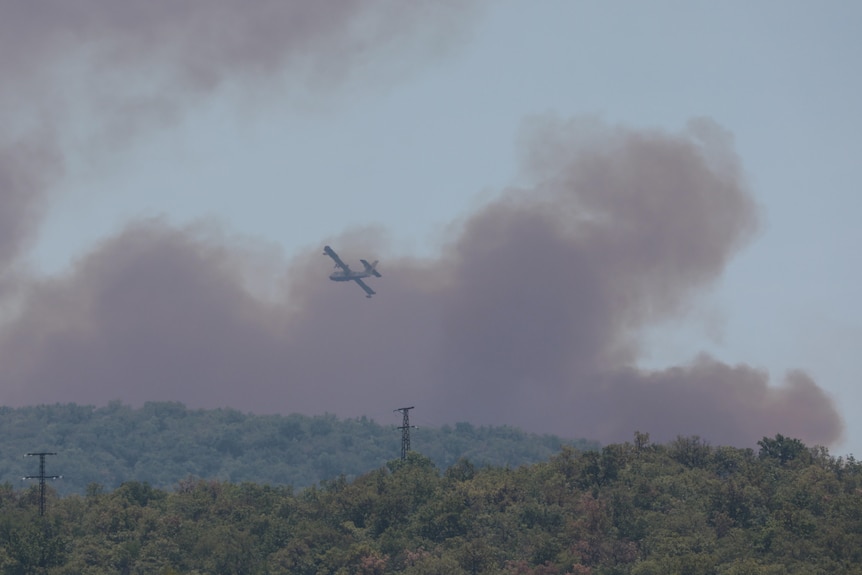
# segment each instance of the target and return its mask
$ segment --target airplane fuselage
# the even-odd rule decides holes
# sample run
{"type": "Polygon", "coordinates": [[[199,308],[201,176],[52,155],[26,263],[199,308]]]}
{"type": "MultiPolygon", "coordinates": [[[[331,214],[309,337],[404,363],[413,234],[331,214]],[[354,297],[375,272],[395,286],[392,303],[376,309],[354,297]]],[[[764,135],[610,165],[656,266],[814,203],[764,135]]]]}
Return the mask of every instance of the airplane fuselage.
{"type": "Polygon", "coordinates": [[[339,282],[348,281],[352,281],[369,277],[371,274],[363,272],[352,272],[349,274],[345,274],[342,272],[333,272],[329,277],[330,280],[339,282]]]}

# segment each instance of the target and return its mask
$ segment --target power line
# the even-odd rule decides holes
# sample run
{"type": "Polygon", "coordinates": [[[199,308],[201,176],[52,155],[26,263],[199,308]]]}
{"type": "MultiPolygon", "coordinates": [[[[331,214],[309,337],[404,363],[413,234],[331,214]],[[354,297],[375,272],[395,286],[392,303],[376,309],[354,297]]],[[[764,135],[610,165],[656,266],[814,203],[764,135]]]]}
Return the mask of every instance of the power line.
{"type": "Polygon", "coordinates": [[[48,455],[56,455],[56,453],[50,452],[35,452],[25,454],[25,456],[39,456],[40,460],[40,470],[39,475],[34,475],[24,476],[21,480],[32,479],[39,479],[40,485],[40,516],[44,516],[45,508],[45,479],[59,479],[63,477],[60,475],[49,476],[45,474],[45,457],[48,455]]]}
{"type": "Polygon", "coordinates": [[[402,430],[402,435],[401,458],[402,461],[406,460],[407,452],[410,451],[410,427],[416,427],[409,424],[409,410],[415,409],[412,405],[411,407],[404,407],[393,410],[393,412],[401,411],[403,415],[402,427],[397,428],[402,430]]]}

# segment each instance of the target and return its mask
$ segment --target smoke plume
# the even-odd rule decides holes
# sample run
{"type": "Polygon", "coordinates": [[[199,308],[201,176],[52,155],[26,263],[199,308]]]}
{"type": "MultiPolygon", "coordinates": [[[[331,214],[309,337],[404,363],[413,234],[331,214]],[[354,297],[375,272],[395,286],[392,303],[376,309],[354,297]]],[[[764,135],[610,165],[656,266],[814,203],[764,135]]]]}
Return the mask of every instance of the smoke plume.
{"type": "MultiPolygon", "coordinates": [[[[23,312],[0,339],[0,359],[5,367],[4,403],[67,401],[102,403],[115,397],[134,403],[173,398],[200,407],[230,406],[258,412],[332,412],[347,416],[379,411],[380,404],[419,404],[429,420],[516,424],[534,430],[612,440],[627,439],[634,429],[650,430],[658,439],[694,433],[720,443],[749,444],[764,435],[780,432],[827,444],[841,436],[840,419],[826,394],[807,375],[794,371],[781,386],[770,385],[768,374],[744,365],[729,366],[707,357],[661,371],[638,370],[640,334],[650,324],[684,312],[691,298],[717,278],[730,258],[756,228],[756,211],[725,138],[717,127],[701,120],[681,135],[608,129],[590,142],[567,143],[558,136],[579,134],[578,124],[547,121],[535,129],[528,148],[534,186],[509,190],[466,220],[439,257],[432,260],[386,259],[377,297],[367,301],[359,289],[326,281],[329,263],[320,252],[303,254],[284,269],[287,284],[280,298],[257,297],[230,239],[195,229],[177,229],[159,220],[141,222],[106,240],[67,275],[33,286],[23,312]]],[[[348,261],[373,253],[375,241],[353,238],[350,245],[335,244],[348,261]]]]}
{"type": "Polygon", "coordinates": [[[51,185],[62,172],[73,147],[81,155],[82,143],[93,144],[99,152],[133,140],[141,131],[177,122],[188,108],[200,104],[219,89],[231,89],[250,98],[263,93],[327,92],[357,75],[353,72],[383,60],[399,70],[399,58],[433,55],[461,38],[481,1],[420,0],[408,3],[391,0],[344,0],[339,2],[252,0],[116,2],[112,0],[83,0],[79,2],[10,0],[3,2],[0,20],[0,272],[15,260],[33,237],[51,185]]]}
{"type": "MultiPolygon", "coordinates": [[[[371,233],[327,240],[347,262],[380,258],[383,277],[372,282],[379,295],[367,301],[358,287],[326,281],[332,263],[318,251],[298,254],[291,262],[271,257],[267,279],[252,273],[248,250],[227,234],[198,226],[180,228],[160,219],[138,221],[100,243],[61,276],[30,279],[0,332],[0,403],[11,405],[63,402],[93,403],[177,400],[194,407],[230,407],[262,413],[335,413],[344,417],[379,413],[403,405],[416,405],[426,421],[513,424],[535,431],[612,441],[629,439],[634,430],[648,431],[659,441],[695,433],[714,443],[751,445],[762,436],[781,433],[824,445],[838,441],[843,425],[830,398],[808,375],[794,370],[777,383],[765,372],[746,365],[727,365],[705,355],[661,371],[638,368],[645,329],[686,312],[757,230],[757,213],[729,136],[710,120],[694,120],[680,134],[633,130],[586,121],[533,118],[522,141],[524,181],[464,219],[434,259],[387,258],[385,242],[371,233]]],[[[115,72],[154,70],[160,86],[178,86],[155,98],[172,110],[228,81],[244,82],[311,58],[316,66],[352,65],[341,57],[359,44],[378,43],[435,4],[375,2],[223,2],[214,4],[149,2],[133,8],[92,0],[87,18],[58,1],[44,22],[26,3],[12,4],[20,22],[44,29],[41,39],[3,27],[0,37],[29,47],[42,71],[70,52],[115,72]]],[[[29,191],[46,187],[36,176],[42,163],[59,166],[46,145],[20,163],[0,154],[0,220],[12,222],[0,234],[0,256],[6,264],[17,256],[36,219],[29,191]]],[[[0,71],[36,86],[44,79],[0,46],[0,71]]],[[[126,105],[136,101],[126,93],[104,90],[126,105]]]]}

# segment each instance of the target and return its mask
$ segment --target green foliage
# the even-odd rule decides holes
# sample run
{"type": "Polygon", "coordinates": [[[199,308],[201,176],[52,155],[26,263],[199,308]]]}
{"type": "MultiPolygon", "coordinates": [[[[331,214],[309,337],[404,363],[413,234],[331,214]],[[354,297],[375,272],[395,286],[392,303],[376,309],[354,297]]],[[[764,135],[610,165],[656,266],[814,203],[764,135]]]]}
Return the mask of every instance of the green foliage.
{"type": "MultiPolygon", "coordinates": [[[[383,426],[365,417],[340,420],[333,415],[309,416],[252,415],[230,409],[192,410],[177,402],[149,402],[138,410],[114,401],[104,408],[66,404],[18,408],[0,407],[0,480],[13,480],[35,473],[33,458],[23,459],[23,453],[43,450],[58,453],[46,459],[48,474],[63,474],[63,479],[51,484],[60,494],[87,493],[92,484],[113,490],[126,481],[136,481],[168,489],[187,476],[234,482],[254,481],[260,483],[305,487],[342,475],[351,478],[374,469],[400,453],[400,432],[392,426],[383,426]]],[[[439,429],[425,428],[414,430],[413,444],[443,469],[465,456],[477,465],[515,466],[545,460],[564,444],[586,449],[598,446],[586,441],[566,441],[553,436],[532,435],[510,427],[477,427],[465,423],[439,429]]]]}
{"type": "MultiPolygon", "coordinates": [[[[598,451],[580,451],[566,446],[544,461],[523,467],[475,466],[466,458],[441,471],[432,459],[415,451],[350,480],[343,474],[296,492],[292,487],[186,477],[167,492],[142,481],[129,481],[112,490],[91,483],[84,495],[57,496],[51,491],[47,517],[39,518],[34,487],[16,491],[9,483],[0,486],[0,574],[42,573],[52,575],[244,573],[251,575],[291,574],[384,575],[399,573],[426,575],[643,575],[673,573],[698,575],[836,573],[862,575],[862,466],[852,458],[832,458],[826,450],[779,437],[764,442],[768,453],[756,457],[752,450],[709,446],[697,438],[679,438],[666,445],[651,445],[642,433],[632,443],[609,445],[598,451]]],[[[326,435],[339,433],[335,420],[326,435]]],[[[308,438],[312,431],[293,429],[308,438]]]]}
{"type": "Polygon", "coordinates": [[[764,459],[773,459],[783,464],[803,456],[810,456],[806,447],[799,439],[787,438],[779,434],[772,438],[765,437],[757,443],[760,447],[759,456],[764,459]]]}

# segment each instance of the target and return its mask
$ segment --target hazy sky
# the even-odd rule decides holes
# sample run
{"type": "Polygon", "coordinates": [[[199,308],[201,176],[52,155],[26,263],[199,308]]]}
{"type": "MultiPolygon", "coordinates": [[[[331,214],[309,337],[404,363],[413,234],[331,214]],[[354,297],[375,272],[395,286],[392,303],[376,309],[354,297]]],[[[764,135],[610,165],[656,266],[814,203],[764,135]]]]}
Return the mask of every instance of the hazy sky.
{"type": "Polygon", "coordinates": [[[862,80],[855,72],[862,10],[856,2],[414,2],[233,2],[150,2],[131,9],[91,0],[71,12],[65,3],[0,0],[5,16],[0,24],[0,202],[3,327],[1,403],[177,399],[192,406],[370,415],[385,424],[401,404],[417,405],[415,416],[428,424],[467,419],[605,440],[628,440],[635,428],[663,438],[697,433],[712,441],[748,444],[759,435],[783,433],[830,445],[835,453],[862,453],[862,425],[852,416],[862,401],[858,352],[862,347],[859,199],[862,80]],[[346,258],[381,259],[377,298],[367,301],[357,287],[326,282],[330,265],[319,251],[328,242],[346,258]]]}

